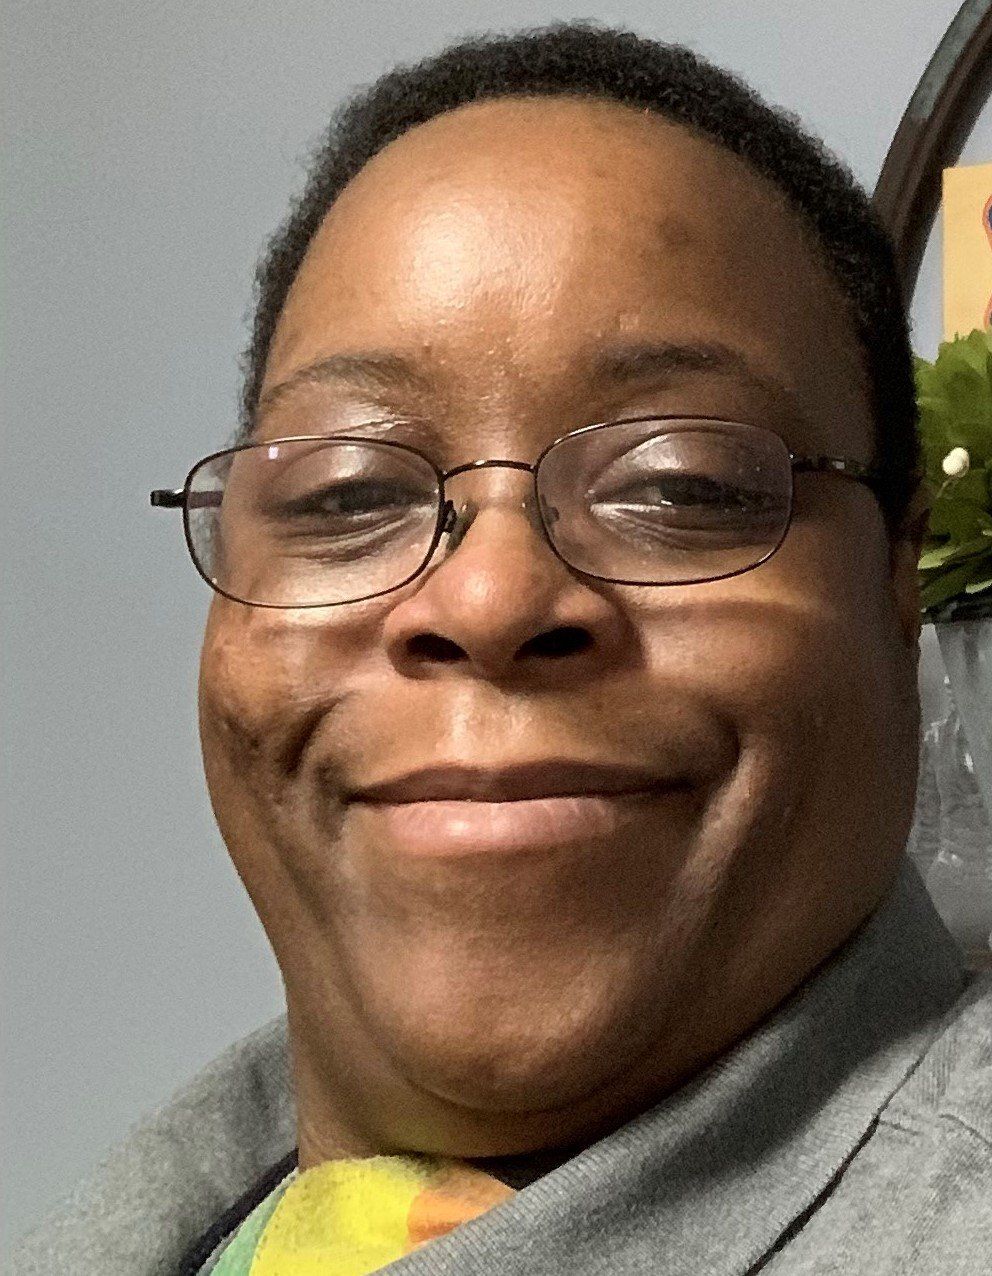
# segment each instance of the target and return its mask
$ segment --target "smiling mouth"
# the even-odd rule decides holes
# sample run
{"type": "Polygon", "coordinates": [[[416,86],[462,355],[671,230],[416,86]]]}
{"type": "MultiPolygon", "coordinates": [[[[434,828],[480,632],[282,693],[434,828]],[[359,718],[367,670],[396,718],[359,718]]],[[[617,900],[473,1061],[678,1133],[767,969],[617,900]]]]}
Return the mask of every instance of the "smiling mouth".
{"type": "Polygon", "coordinates": [[[662,776],[645,768],[618,765],[550,760],[506,767],[473,768],[460,765],[442,765],[410,772],[396,778],[353,790],[346,800],[374,804],[387,804],[453,801],[500,803],[564,797],[614,796],[666,790],[686,785],[687,778],[662,776]]]}
{"type": "Polygon", "coordinates": [[[417,856],[484,855],[557,848],[621,835],[625,826],[655,811],[659,802],[683,797],[692,789],[686,778],[667,778],[640,768],[554,762],[485,770],[455,766],[426,769],[353,792],[348,800],[378,842],[384,839],[400,852],[417,856]]]}

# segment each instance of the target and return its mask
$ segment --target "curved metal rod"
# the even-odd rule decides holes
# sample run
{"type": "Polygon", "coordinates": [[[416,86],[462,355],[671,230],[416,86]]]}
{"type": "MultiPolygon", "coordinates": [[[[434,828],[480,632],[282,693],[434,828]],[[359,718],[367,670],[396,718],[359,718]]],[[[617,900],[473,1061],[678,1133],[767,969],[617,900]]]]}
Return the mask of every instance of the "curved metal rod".
{"type": "Polygon", "coordinates": [[[894,240],[901,283],[907,305],[912,299],[926,245],[940,205],[943,169],[955,164],[992,88],[992,0],[965,0],[933,55],[916,88],[887,152],[872,200],[894,240]]]}

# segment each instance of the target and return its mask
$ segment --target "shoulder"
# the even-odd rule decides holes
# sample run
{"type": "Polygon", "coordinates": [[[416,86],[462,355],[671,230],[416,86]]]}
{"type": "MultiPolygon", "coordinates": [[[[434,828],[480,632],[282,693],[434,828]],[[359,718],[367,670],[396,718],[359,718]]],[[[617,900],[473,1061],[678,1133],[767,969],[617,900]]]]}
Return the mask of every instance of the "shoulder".
{"type": "Polygon", "coordinates": [[[908,1119],[939,1134],[946,1134],[955,1127],[969,1133],[984,1146],[988,1156],[992,1159],[992,973],[984,973],[973,978],[959,998],[938,1023],[935,1039],[886,1109],[882,1119],[908,1119]]]}
{"type": "Polygon", "coordinates": [[[925,1272],[930,1276],[950,1276],[987,1270],[992,1258],[992,974],[976,977],[942,1020],[933,1041],[915,1069],[881,1112],[875,1139],[882,1164],[877,1167],[875,1199],[885,1213],[887,1205],[893,1207],[887,1222],[893,1226],[884,1256],[897,1260],[891,1268],[878,1261],[875,1270],[925,1272]]]}
{"type": "MultiPolygon", "coordinates": [[[[877,1114],[855,1154],[843,1164],[795,1237],[768,1263],[768,1270],[812,1276],[847,1276],[854,1272],[879,1276],[968,1276],[989,1270],[992,1253],[992,975],[971,979],[962,994],[934,1024],[928,1047],[922,1053],[897,1040],[886,1049],[888,1067],[894,1058],[906,1067],[903,1076],[877,1114]]],[[[882,1066],[877,1055],[863,1064],[870,1071],[882,1066]]]]}
{"type": "Polygon", "coordinates": [[[81,1182],[57,1202],[41,1222],[20,1239],[9,1260],[19,1276],[56,1272],[63,1276],[105,1276],[109,1272],[126,1272],[141,1276],[170,1268],[224,1211],[228,1210],[274,1163],[287,1155],[296,1143],[295,1113],[290,1080],[285,1013],[229,1046],[156,1110],[141,1118],[81,1182]]]}

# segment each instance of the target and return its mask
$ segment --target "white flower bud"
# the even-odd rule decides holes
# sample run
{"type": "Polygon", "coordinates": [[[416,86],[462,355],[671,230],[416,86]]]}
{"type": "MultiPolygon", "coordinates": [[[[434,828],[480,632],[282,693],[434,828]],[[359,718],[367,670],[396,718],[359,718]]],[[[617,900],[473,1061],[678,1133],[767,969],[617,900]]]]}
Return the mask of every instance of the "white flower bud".
{"type": "Polygon", "coordinates": [[[968,451],[964,448],[959,446],[952,449],[944,458],[942,462],[942,468],[945,474],[951,477],[960,477],[969,471],[970,459],[968,451]]]}

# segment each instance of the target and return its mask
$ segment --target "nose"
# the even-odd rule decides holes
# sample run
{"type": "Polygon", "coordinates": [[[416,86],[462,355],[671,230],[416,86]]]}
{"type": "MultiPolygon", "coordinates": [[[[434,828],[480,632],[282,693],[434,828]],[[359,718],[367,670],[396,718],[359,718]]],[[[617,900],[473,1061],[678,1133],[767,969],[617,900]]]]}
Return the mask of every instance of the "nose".
{"type": "Polygon", "coordinates": [[[619,661],[634,648],[621,606],[606,586],[573,571],[556,556],[544,533],[532,498],[534,492],[522,475],[503,473],[503,499],[452,502],[455,514],[450,531],[415,589],[395,605],[385,621],[384,640],[391,663],[401,672],[414,677],[437,675],[453,666],[461,673],[474,673],[491,679],[530,675],[546,676],[553,669],[568,677],[619,661]],[[522,501],[520,483],[529,489],[522,501]]]}

